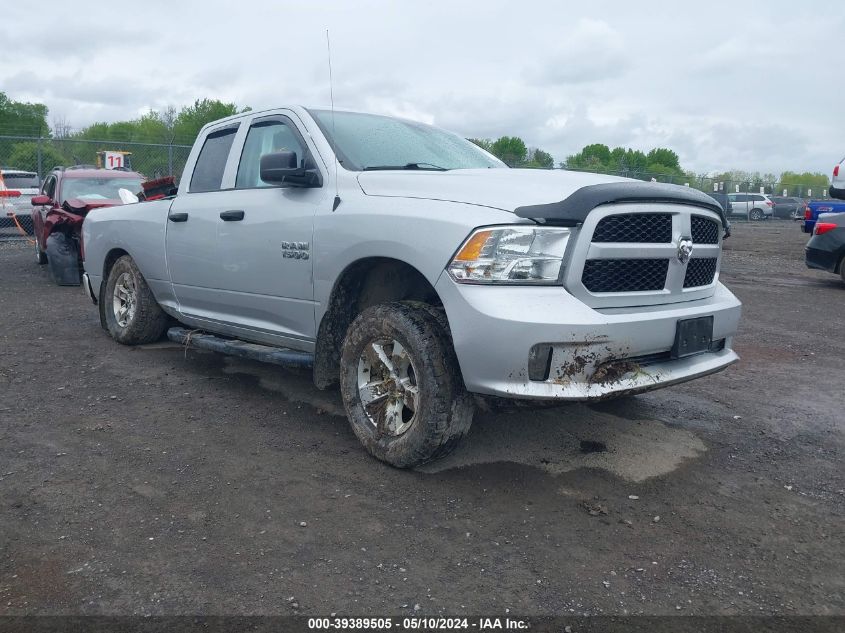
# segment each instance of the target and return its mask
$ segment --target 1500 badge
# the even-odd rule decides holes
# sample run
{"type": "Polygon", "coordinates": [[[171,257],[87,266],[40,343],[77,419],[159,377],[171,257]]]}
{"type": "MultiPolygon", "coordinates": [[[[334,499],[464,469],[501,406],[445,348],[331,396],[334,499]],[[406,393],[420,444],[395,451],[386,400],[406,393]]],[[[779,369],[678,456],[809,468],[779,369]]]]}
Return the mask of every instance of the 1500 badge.
{"type": "Polygon", "coordinates": [[[283,257],[286,258],[302,259],[304,260],[309,259],[310,255],[309,256],[310,244],[307,242],[288,242],[286,241],[281,243],[281,248],[283,252],[283,257]]]}

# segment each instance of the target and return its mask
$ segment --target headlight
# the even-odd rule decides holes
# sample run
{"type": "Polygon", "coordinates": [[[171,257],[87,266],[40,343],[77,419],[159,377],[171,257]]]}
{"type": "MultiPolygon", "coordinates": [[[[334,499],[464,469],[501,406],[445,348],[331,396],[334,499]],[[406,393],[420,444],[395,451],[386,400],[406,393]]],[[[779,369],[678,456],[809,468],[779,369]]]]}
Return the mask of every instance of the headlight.
{"type": "Polygon", "coordinates": [[[456,281],[464,283],[517,284],[554,284],[559,279],[563,258],[570,233],[568,228],[552,227],[513,226],[482,229],[474,231],[461,247],[448,267],[448,272],[456,281]]]}

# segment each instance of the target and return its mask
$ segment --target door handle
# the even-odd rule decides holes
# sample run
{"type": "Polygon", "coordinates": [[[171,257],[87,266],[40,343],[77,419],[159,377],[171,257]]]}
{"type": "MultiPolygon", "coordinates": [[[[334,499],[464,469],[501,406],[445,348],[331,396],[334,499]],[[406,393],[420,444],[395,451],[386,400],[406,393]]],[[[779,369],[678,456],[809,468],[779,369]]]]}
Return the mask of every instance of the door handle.
{"type": "Polygon", "coordinates": [[[186,222],[188,219],[188,213],[170,213],[168,216],[168,220],[172,222],[186,222]]]}
{"type": "Polygon", "coordinates": [[[242,210],[229,210],[220,213],[219,216],[222,220],[227,221],[242,221],[246,213],[242,210]]]}

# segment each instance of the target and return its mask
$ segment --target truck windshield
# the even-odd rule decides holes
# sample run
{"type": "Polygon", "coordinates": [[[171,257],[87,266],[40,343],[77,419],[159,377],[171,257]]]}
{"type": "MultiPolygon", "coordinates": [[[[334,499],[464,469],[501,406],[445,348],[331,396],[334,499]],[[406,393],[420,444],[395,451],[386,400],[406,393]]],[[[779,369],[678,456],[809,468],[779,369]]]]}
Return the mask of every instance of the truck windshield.
{"type": "Polygon", "coordinates": [[[137,195],[141,190],[141,179],[137,177],[128,177],[124,178],[66,178],[63,182],[61,199],[64,201],[73,199],[104,200],[102,199],[114,200],[119,199],[119,189],[124,188],[137,195]]]}
{"type": "Polygon", "coordinates": [[[335,151],[341,166],[352,171],[398,169],[442,171],[456,169],[495,168],[506,168],[505,164],[485,152],[469,141],[457,135],[435,127],[411,121],[384,116],[349,112],[334,112],[334,121],[330,110],[309,110],[335,151]]]}

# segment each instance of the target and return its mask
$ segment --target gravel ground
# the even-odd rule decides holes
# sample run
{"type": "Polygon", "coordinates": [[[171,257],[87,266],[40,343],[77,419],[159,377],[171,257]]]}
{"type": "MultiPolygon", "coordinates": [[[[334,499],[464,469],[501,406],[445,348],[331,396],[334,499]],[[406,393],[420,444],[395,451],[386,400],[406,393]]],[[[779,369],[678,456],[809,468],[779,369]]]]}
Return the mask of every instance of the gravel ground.
{"type": "Polygon", "coordinates": [[[0,244],[0,614],[440,614],[517,613],[522,615],[639,614],[845,614],[845,500],[842,379],[845,284],[833,275],[807,270],[802,262],[805,237],[792,222],[738,225],[726,245],[723,279],[745,303],[737,347],[743,361],[722,373],[670,389],[603,403],[479,414],[467,441],[450,458],[416,471],[397,471],[366,456],[347,425],[337,393],[316,391],[305,374],[185,349],[168,343],[128,349],[109,340],[81,289],[54,286],[23,242],[0,244]]]}

